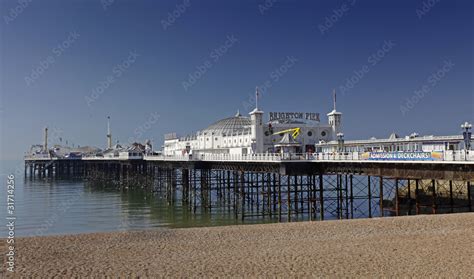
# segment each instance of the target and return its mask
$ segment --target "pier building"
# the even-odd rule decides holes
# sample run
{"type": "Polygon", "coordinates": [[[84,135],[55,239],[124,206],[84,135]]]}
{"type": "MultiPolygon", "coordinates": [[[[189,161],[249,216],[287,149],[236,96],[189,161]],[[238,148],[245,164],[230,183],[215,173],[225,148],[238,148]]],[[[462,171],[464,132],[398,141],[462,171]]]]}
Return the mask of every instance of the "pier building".
{"type": "MultiPolygon", "coordinates": [[[[290,149],[295,153],[315,153],[315,144],[335,140],[338,133],[342,132],[342,113],[336,110],[336,96],[334,92],[334,99],[333,110],[327,114],[328,123],[321,123],[319,113],[309,112],[270,112],[266,121],[264,119],[264,112],[257,107],[246,116],[242,115],[239,111],[233,116],[222,119],[201,130],[194,134],[182,137],[178,137],[175,132],[165,135],[163,153],[167,156],[210,153],[217,154],[242,154],[280,153],[290,149]],[[288,134],[292,133],[291,139],[288,134]]],[[[258,88],[255,96],[258,101],[258,88]]]]}
{"type": "Polygon", "coordinates": [[[430,135],[424,136],[420,136],[416,133],[407,136],[401,137],[394,133],[392,133],[388,138],[380,139],[372,138],[365,140],[352,140],[346,141],[342,139],[334,140],[327,142],[321,142],[316,144],[316,152],[331,153],[340,151],[349,152],[438,152],[453,153],[453,151],[463,150],[465,146],[465,141],[462,135],[438,136],[430,135]]]}

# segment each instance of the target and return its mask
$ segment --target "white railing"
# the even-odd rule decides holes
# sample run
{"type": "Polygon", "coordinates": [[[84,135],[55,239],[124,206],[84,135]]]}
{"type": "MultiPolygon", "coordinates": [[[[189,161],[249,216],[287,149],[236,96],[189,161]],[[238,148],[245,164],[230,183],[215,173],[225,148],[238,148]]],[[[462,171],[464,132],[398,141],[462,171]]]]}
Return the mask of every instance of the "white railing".
{"type": "Polygon", "coordinates": [[[281,161],[282,158],[281,158],[280,154],[199,154],[197,160],[208,161],[265,161],[269,162],[274,161],[281,161]]]}
{"type": "MultiPolygon", "coordinates": [[[[467,162],[474,163],[474,150],[468,153],[462,150],[453,151],[435,152],[432,156],[422,160],[418,159],[384,159],[368,157],[368,153],[348,152],[318,153],[292,154],[269,153],[255,154],[224,154],[204,153],[189,155],[189,154],[168,156],[162,155],[147,155],[143,156],[144,159],[150,161],[229,161],[252,162],[271,162],[294,161],[364,161],[381,162],[386,161],[413,162],[427,161],[430,162],[467,162]]],[[[142,157],[122,157],[84,156],[81,160],[122,160],[141,159],[142,157]]],[[[59,158],[41,156],[26,156],[24,160],[54,160],[59,158]]],[[[398,152],[375,153],[378,154],[392,154],[398,152]]],[[[398,154],[405,154],[414,152],[399,152],[398,154]]]]}
{"type": "Polygon", "coordinates": [[[26,160],[51,160],[56,158],[52,158],[49,154],[35,154],[33,155],[28,155],[23,158],[26,160]]]}
{"type": "Polygon", "coordinates": [[[323,161],[345,160],[361,160],[361,156],[359,155],[362,153],[355,152],[351,152],[347,153],[343,152],[341,153],[336,152],[332,153],[314,153],[314,160],[323,161]]]}
{"type": "MultiPolygon", "coordinates": [[[[144,157],[145,160],[172,161],[240,161],[245,162],[249,161],[266,162],[297,161],[370,161],[379,162],[384,160],[377,160],[366,157],[367,153],[351,152],[334,152],[332,153],[321,153],[289,154],[272,153],[256,154],[223,154],[205,153],[189,155],[175,155],[171,156],[159,155],[149,155],[144,157]]],[[[465,161],[474,162],[474,151],[472,151],[468,154],[462,150],[456,151],[435,152],[439,155],[438,156],[422,160],[399,159],[395,161],[406,162],[434,161],[455,162],[460,162],[465,161]]],[[[391,161],[389,158],[384,161],[391,161]]]]}
{"type": "MultiPolygon", "coordinates": [[[[160,155],[152,155],[144,156],[145,160],[156,161],[167,161],[165,160],[174,161],[281,161],[282,158],[280,154],[222,154],[204,153],[199,154],[187,155],[174,155],[170,156],[160,155]]],[[[296,158],[293,153],[293,158],[297,159],[296,158]]]]}

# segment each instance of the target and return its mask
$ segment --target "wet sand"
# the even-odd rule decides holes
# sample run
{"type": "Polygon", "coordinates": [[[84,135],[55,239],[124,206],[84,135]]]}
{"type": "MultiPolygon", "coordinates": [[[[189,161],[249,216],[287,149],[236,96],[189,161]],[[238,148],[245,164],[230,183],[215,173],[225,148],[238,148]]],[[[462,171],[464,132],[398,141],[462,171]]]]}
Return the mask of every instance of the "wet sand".
{"type": "MultiPolygon", "coordinates": [[[[36,278],[57,276],[63,278],[91,276],[98,277],[110,276],[171,277],[316,277],[378,277],[382,276],[411,277],[470,277],[474,272],[474,213],[430,216],[416,216],[376,219],[270,224],[201,228],[156,230],[136,232],[103,233],[27,238],[16,238],[17,251],[15,277],[23,276],[36,278]]],[[[5,251],[5,238],[0,247],[5,251]]]]}

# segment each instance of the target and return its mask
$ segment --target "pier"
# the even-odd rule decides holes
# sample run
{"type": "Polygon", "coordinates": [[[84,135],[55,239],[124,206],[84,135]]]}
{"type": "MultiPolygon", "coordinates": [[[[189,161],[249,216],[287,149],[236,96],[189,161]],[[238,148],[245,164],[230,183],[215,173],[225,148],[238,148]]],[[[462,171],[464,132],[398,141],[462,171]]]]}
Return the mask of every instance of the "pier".
{"type": "Polygon", "coordinates": [[[86,157],[78,159],[40,158],[25,158],[25,176],[31,179],[49,179],[76,178],[113,184],[119,188],[139,187],[159,192],[164,196],[170,206],[180,206],[194,213],[203,212],[212,213],[216,211],[232,215],[237,219],[245,220],[262,218],[277,221],[344,219],[423,214],[434,214],[456,212],[472,212],[474,169],[474,158],[469,154],[458,152],[454,154],[445,154],[437,161],[393,160],[371,161],[363,158],[363,154],[356,153],[272,154],[236,155],[226,154],[201,154],[194,156],[145,156],[126,159],[122,158],[86,157]]]}

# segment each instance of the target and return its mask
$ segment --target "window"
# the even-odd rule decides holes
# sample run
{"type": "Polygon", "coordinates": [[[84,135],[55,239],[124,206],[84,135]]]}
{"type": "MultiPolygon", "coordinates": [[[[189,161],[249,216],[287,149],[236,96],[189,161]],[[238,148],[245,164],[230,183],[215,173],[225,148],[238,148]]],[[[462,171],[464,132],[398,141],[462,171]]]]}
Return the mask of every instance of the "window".
{"type": "Polygon", "coordinates": [[[313,135],[312,131],[308,131],[307,135],[310,137],[313,135]]]}
{"type": "Polygon", "coordinates": [[[264,134],[266,135],[264,136],[269,136],[271,134],[267,131],[266,130],[264,134]]]}
{"type": "Polygon", "coordinates": [[[215,141],[218,141],[218,138],[216,136],[215,141]]]}
{"type": "Polygon", "coordinates": [[[322,131],[321,134],[322,137],[325,137],[327,135],[326,131],[322,131]]]}

